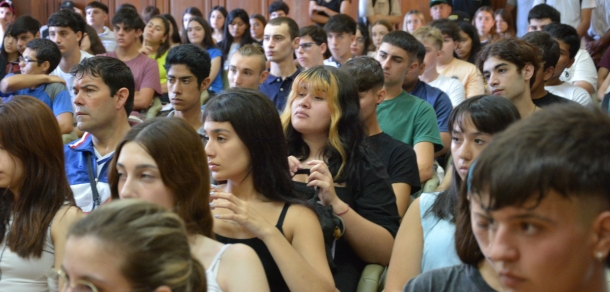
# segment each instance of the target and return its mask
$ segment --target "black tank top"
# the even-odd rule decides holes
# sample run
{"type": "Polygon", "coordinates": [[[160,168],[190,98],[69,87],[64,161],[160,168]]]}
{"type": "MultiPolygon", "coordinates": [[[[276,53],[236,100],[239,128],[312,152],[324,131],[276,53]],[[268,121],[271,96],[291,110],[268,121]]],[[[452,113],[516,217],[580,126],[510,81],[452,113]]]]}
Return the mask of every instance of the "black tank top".
{"type": "MultiPolygon", "coordinates": [[[[277,292],[290,291],[280,272],[278,267],[273,258],[270,252],[262,240],[257,238],[241,239],[228,238],[217,234],[215,234],[217,242],[218,241],[225,244],[230,244],[241,243],[250,246],[256,252],[260,259],[264,268],[270,289],[271,292],[277,292]]],[[[285,203],[278,220],[276,227],[284,235],[282,226],[288,209],[290,205],[289,203],[285,203]]]]}

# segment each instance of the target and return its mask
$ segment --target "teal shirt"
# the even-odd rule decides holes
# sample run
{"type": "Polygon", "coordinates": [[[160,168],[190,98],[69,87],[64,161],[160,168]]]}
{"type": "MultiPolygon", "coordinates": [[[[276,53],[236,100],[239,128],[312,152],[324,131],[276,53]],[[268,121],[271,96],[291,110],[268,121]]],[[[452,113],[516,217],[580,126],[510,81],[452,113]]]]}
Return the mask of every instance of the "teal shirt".
{"type": "Polygon", "coordinates": [[[439,131],[435,112],[432,106],[424,100],[410,94],[403,90],[401,94],[390,100],[384,100],[377,108],[377,118],[382,131],[396,139],[413,146],[418,143],[423,142],[430,142],[434,145],[435,151],[441,150],[443,146],[439,131]]]}

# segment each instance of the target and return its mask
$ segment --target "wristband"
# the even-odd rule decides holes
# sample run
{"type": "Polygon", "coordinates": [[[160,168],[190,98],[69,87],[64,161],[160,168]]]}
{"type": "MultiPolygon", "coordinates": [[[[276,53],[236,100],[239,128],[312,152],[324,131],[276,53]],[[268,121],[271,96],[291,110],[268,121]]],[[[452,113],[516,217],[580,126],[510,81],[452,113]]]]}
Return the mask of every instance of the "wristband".
{"type": "Polygon", "coordinates": [[[341,216],[347,213],[350,209],[349,204],[345,204],[347,205],[347,209],[344,211],[340,213],[335,213],[335,215],[340,216],[341,216]]]}

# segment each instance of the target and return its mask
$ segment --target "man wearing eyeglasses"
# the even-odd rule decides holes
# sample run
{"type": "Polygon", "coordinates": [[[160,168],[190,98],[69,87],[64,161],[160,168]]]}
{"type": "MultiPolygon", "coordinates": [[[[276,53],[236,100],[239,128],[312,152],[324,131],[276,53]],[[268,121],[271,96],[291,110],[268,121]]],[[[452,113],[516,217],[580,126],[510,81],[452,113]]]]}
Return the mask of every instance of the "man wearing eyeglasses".
{"type": "Polygon", "coordinates": [[[300,65],[305,69],[320,65],[324,65],[325,54],[327,51],[327,36],[325,31],[321,27],[314,25],[309,25],[311,26],[302,27],[299,32],[299,38],[300,42],[296,52],[297,59],[300,65]]]}
{"type": "Polygon", "coordinates": [[[5,102],[14,96],[19,95],[28,95],[38,98],[50,107],[57,119],[62,134],[68,134],[72,132],[73,128],[73,111],[71,103],[70,95],[63,79],[56,76],[47,75],[54,70],[59,64],[61,57],[61,53],[56,44],[49,40],[45,39],[35,39],[28,42],[22,56],[19,58],[19,62],[21,73],[17,75],[9,74],[0,82],[0,95],[5,102]]]}
{"type": "Polygon", "coordinates": [[[267,59],[270,63],[270,72],[267,78],[258,89],[264,94],[269,97],[279,111],[283,110],[288,96],[291,90],[293,81],[300,72],[294,63],[293,54],[299,43],[299,28],[297,24],[293,19],[286,17],[279,17],[270,20],[264,30],[263,45],[267,59]]]}

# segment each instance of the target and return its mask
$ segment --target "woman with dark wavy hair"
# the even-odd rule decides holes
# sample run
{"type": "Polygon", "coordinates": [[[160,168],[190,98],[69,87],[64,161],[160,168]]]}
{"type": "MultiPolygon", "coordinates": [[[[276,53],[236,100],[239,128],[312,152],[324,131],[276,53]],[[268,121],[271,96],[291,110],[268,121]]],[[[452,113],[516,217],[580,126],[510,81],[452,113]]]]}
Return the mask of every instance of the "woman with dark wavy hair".
{"type": "Polygon", "coordinates": [[[334,284],[325,254],[323,237],[320,224],[315,214],[294,191],[290,177],[287,159],[288,153],[279,116],[275,107],[268,98],[258,91],[249,89],[231,88],[212,98],[206,106],[203,117],[208,161],[213,179],[223,184],[211,187],[215,220],[214,231],[218,240],[224,243],[241,243],[249,245],[256,251],[264,266],[271,291],[335,291],[334,284]]]}
{"type": "Polygon", "coordinates": [[[395,196],[384,166],[380,160],[365,144],[365,133],[360,113],[360,106],[357,86],[347,73],[329,66],[317,66],[300,73],[295,79],[285,108],[281,117],[287,141],[291,164],[291,172],[300,173],[306,169],[309,175],[297,174],[293,179],[297,190],[309,199],[317,198],[323,206],[332,206],[332,211],[344,221],[345,233],[335,242],[334,259],[336,270],[334,276],[337,288],[342,291],[355,291],[361,273],[367,263],[388,264],[399,220],[395,196]]]}
{"type": "Polygon", "coordinates": [[[257,41],[251,37],[249,15],[245,10],[239,8],[231,11],[228,15],[225,22],[222,41],[218,42],[218,46],[221,50],[223,54],[225,62],[224,65],[224,71],[228,70],[229,63],[232,55],[242,46],[246,44],[251,44],[257,41]]]}
{"type": "Polygon", "coordinates": [[[60,269],[65,251],[66,236],[70,225],[81,217],[82,213],[75,203],[74,198],[66,177],[63,150],[63,145],[58,123],[50,108],[38,99],[28,96],[15,96],[10,100],[0,104],[0,266],[1,272],[0,291],[49,291],[46,275],[50,268],[60,269]]]}

